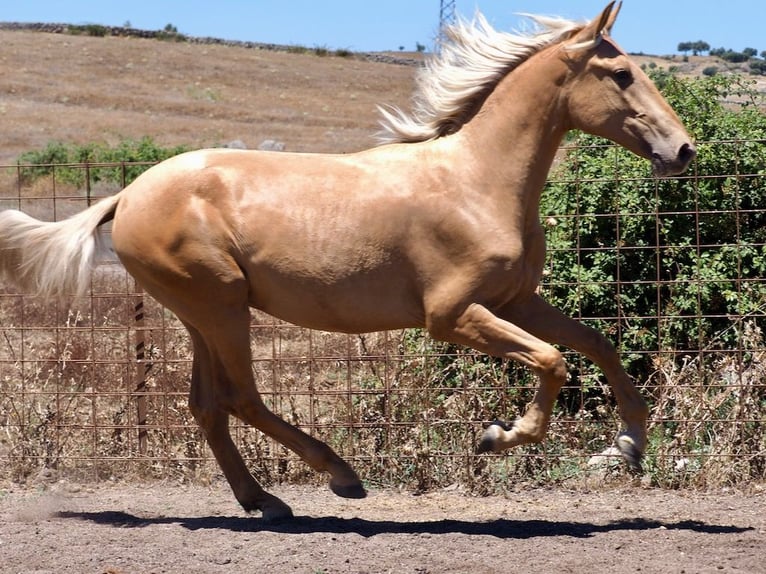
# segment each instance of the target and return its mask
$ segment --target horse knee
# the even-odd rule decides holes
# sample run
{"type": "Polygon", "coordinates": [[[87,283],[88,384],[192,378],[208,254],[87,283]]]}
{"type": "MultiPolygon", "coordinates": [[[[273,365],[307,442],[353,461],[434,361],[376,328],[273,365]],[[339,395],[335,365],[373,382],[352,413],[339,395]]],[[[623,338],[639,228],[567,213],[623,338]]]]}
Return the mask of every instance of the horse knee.
{"type": "Polygon", "coordinates": [[[536,368],[537,373],[543,381],[553,380],[562,384],[565,382],[567,374],[567,366],[562,354],[556,348],[546,344],[545,348],[538,351],[535,356],[536,368]]]}

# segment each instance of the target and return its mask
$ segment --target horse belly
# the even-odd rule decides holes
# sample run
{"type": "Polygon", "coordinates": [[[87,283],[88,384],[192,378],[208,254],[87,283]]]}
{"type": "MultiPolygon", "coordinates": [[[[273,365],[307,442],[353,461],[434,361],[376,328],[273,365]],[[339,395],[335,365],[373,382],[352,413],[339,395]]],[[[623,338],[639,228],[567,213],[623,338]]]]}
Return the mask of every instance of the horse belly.
{"type": "Polygon", "coordinates": [[[297,325],[320,330],[351,333],[359,333],[420,326],[424,325],[424,315],[421,297],[403,279],[401,275],[391,270],[380,270],[358,274],[349,274],[333,277],[328,273],[324,276],[318,276],[314,273],[301,273],[297,269],[289,274],[261,267],[249,275],[251,287],[250,305],[280,319],[297,325]]]}

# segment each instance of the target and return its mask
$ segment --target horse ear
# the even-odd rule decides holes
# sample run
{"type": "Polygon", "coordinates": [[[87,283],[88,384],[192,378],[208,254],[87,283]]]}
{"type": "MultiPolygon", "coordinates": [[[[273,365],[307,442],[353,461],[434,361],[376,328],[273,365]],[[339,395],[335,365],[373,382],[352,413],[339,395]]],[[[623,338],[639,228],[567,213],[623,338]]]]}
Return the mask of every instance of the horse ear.
{"type": "Polygon", "coordinates": [[[619,6],[613,13],[613,8],[617,0],[612,0],[604,9],[599,16],[595,18],[580,31],[572,40],[573,44],[578,45],[586,45],[598,40],[602,33],[609,30],[613,24],[619,10],[619,6]]]}
{"type": "Polygon", "coordinates": [[[610,14],[607,22],[604,28],[607,34],[611,34],[611,30],[616,20],[622,6],[622,0],[620,0],[613,9],[610,14]]]}

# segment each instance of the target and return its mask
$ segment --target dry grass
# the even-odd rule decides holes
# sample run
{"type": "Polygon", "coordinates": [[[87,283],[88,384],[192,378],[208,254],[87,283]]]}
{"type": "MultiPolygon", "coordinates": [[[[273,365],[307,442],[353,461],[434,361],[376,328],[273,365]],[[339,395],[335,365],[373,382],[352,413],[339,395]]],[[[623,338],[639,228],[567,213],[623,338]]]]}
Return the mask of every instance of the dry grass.
{"type": "Polygon", "coordinates": [[[732,353],[701,352],[682,361],[660,353],[654,358],[656,370],[651,382],[654,403],[653,414],[654,422],[649,428],[652,451],[648,466],[655,483],[665,487],[693,486],[698,487],[714,487],[739,483],[766,474],[766,438],[762,426],[766,403],[764,384],[766,377],[766,352],[764,348],[764,335],[754,318],[744,318],[734,325],[742,331],[741,347],[732,353]]]}
{"type": "Polygon", "coordinates": [[[371,147],[378,120],[376,104],[407,105],[412,89],[413,67],[329,56],[266,51],[215,45],[201,45],[132,38],[75,36],[21,31],[0,31],[0,74],[2,78],[0,108],[4,137],[0,143],[0,164],[13,162],[21,153],[46,146],[50,140],[79,143],[151,136],[162,145],[212,146],[240,139],[253,149],[266,139],[282,140],[289,151],[347,152],[371,147]]]}

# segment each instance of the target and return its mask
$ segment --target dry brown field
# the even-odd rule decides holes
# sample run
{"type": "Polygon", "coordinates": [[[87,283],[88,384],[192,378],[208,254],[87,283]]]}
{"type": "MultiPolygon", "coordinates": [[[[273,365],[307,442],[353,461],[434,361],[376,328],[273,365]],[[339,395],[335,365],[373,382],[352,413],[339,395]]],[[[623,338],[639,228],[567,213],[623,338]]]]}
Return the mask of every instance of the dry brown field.
{"type": "Polygon", "coordinates": [[[411,94],[414,66],[370,62],[355,58],[270,51],[218,45],[203,45],[133,38],[76,36],[63,34],[0,30],[0,112],[4,136],[0,142],[0,164],[12,163],[23,152],[44,147],[50,140],[79,144],[150,136],[163,146],[213,147],[239,139],[252,149],[267,139],[282,141],[288,151],[349,152],[373,146],[378,119],[376,106],[380,104],[406,105],[411,94]]]}

